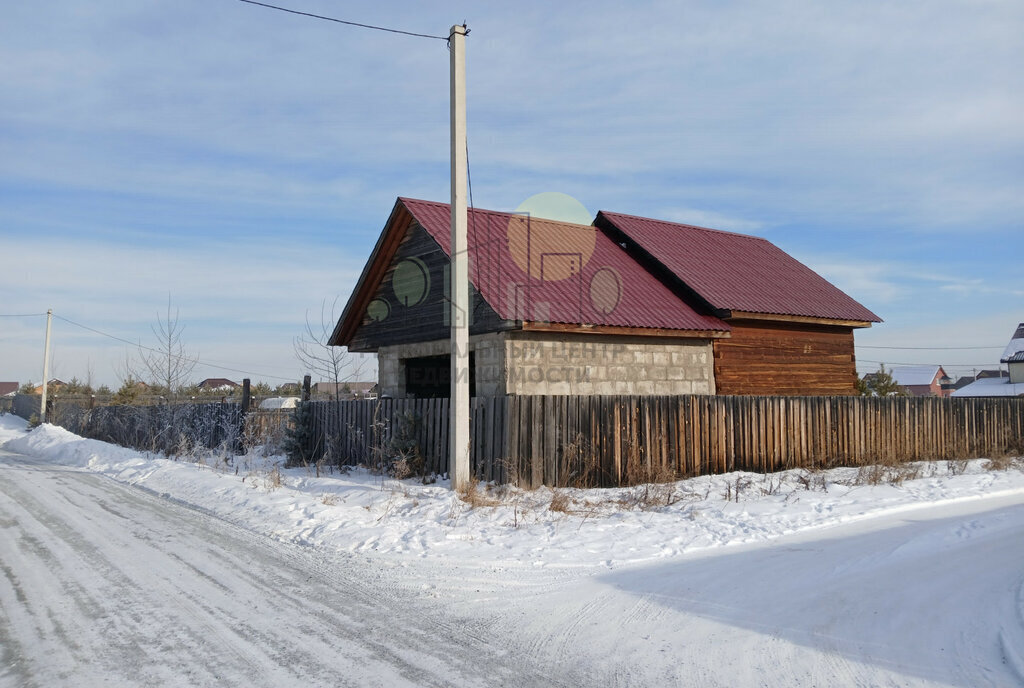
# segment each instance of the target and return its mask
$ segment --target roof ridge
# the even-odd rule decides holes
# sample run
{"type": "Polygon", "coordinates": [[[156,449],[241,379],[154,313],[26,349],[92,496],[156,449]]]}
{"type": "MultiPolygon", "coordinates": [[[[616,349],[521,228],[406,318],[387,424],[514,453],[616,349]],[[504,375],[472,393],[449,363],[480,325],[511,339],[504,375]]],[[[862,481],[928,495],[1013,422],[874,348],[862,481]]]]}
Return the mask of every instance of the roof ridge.
{"type": "MultiPolygon", "coordinates": [[[[495,210],[478,207],[473,207],[468,209],[472,213],[483,213],[505,217],[512,217],[521,216],[530,217],[532,220],[555,224],[582,228],[597,229],[593,223],[589,224],[584,224],[552,219],[540,216],[533,216],[527,213],[517,213],[513,211],[505,211],[495,210]]],[[[445,207],[450,208],[450,203],[444,202],[423,200],[406,197],[398,197],[404,204],[409,202],[426,204],[438,207],[445,207]]]]}
{"type": "Polygon", "coordinates": [[[600,210],[598,214],[603,214],[607,216],[616,216],[641,220],[679,227],[689,229],[729,235],[758,240],[774,245],[770,240],[764,237],[727,230],[718,229],[704,226],[658,219],[649,217],[611,211],[600,210]]]}

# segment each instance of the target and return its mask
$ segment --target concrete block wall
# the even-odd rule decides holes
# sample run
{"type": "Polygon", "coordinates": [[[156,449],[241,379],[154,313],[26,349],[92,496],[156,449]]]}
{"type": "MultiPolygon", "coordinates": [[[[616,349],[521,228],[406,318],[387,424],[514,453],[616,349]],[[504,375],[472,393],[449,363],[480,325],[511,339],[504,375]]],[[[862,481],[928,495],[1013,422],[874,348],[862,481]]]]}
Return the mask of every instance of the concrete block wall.
{"type": "MultiPolygon", "coordinates": [[[[710,340],[580,335],[510,331],[470,337],[470,346],[476,364],[476,392],[478,396],[567,394],[594,395],[626,394],[633,395],[714,394],[713,355],[710,340]]],[[[382,347],[378,351],[379,384],[382,393],[398,398],[406,396],[404,359],[448,354],[451,348],[448,339],[429,342],[382,347]]]]}
{"type": "MultiPolygon", "coordinates": [[[[378,351],[378,385],[381,393],[397,398],[406,397],[406,380],[405,359],[434,356],[449,355],[451,350],[451,342],[447,339],[381,347],[378,351]]],[[[474,336],[470,337],[470,351],[474,354],[476,389],[477,396],[499,396],[505,394],[504,375],[504,349],[501,333],[474,336]]]]}
{"type": "Polygon", "coordinates": [[[507,393],[525,395],[567,394],[596,395],[620,394],[643,395],[715,394],[711,340],[628,337],[601,335],[573,335],[512,331],[505,334],[505,363],[507,370],[507,393]]]}

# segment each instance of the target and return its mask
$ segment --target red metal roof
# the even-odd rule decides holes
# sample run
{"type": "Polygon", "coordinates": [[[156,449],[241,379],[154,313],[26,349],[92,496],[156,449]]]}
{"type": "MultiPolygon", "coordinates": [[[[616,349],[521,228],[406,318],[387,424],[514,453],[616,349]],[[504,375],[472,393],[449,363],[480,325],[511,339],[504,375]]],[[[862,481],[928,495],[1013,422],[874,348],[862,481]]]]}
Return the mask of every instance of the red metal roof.
{"type": "Polygon", "coordinates": [[[601,211],[595,223],[600,227],[610,224],[634,242],[716,309],[766,314],[800,316],[852,321],[881,322],[879,317],[806,266],[763,238],[616,213],[601,211]]]}
{"type": "MultiPolygon", "coordinates": [[[[471,282],[502,319],[607,326],[726,332],[730,327],[714,316],[698,313],[634,260],[605,234],[591,226],[579,225],[486,210],[470,210],[468,233],[471,282]]],[[[400,198],[401,202],[446,253],[450,255],[450,204],[400,198]]]]}

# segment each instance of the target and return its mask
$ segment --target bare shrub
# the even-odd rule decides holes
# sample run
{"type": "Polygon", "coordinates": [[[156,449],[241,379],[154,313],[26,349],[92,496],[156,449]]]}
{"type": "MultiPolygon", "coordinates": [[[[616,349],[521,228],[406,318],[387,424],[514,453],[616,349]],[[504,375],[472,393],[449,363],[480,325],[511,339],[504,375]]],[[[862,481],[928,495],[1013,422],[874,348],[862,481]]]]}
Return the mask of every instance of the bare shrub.
{"type": "Polygon", "coordinates": [[[337,495],[329,493],[324,493],[321,498],[321,503],[327,506],[333,506],[339,504],[339,499],[337,495]]]}
{"type": "Polygon", "coordinates": [[[550,511],[556,512],[567,513],[569,512],[572,501],[568,493],[561,490],[553,490],[551,501],[548,507],[550,511]]]}
{"type": "Polygon", "coordinates": [[[506,484],[510,485],[521,486],[521,478],[519,464],[518,460],[507,457],[499,460],[505,479],[506,484]]]}
{"type": "Polygon", "coordinates": [[[946,462],[947,471],[949,475],[956,476],[965,473],[969,465],[969,460],[965,458],[948,459],[946,462]]]}
{"type": "Polygon", "coordinates": [[[859,485],[870,485],[889,484],[898,486],[907,480],[914,480],[921,477],[921,464],[912,462],[902,463],[894,460],[886,459],[876,463],[860,466],[852,484],[859,485]]]}
{"type": "Polygon", "coordinates": [[[725,489],[722,493],[722,497],[727,501],[734,501],[738,503],[742,494],[751,486],[752,482],[751,478],[747,476],[738,475],[734,481],[725,480],[725,489]]]}
{"type": "MultiPolygon", "coordinates": [[[[989,459],[983,464],[983,468],[988,471],[1005,471],[1013,467],[1019,463],[1021,459],[1008,455],[999,455],[989,459]]],[[[1024,466],[1024,461],[1020,463],[1024,466]]]]}
{"type": "Polygon", "coordinates": [[[591,488],[599,486],[601,479],[601,470],[598,458],[581,433],[577,434],[570,442],[564,444],[561,449],[562,457],[562,465],[566,466],[564,473],[558,476],[557,487],[591,488]]]}
{"type": "Polygon", "coordinates": [[[457,490],[457,496],[462,502],[468,504],[471,508],[499,506],[501,502],[491,494],[488,488],[481,489],[478,479],[472,477],[469,481],[457,490]]]}
{"type": "Polygon", "coordinates": [[[283,486],[283,478],[279,468],[276,464],[271,471],[267,473],[264,479],[264,485],[268,490],[277,489],[283,486]]]}
{"type": "Polygon", "coordinates": [[[796,478],[799,484],[806,490],[827,492],[827,479],[825,473],[820,469],[816,467],[810,468],[803,468],[796,474],[796,478]]]}

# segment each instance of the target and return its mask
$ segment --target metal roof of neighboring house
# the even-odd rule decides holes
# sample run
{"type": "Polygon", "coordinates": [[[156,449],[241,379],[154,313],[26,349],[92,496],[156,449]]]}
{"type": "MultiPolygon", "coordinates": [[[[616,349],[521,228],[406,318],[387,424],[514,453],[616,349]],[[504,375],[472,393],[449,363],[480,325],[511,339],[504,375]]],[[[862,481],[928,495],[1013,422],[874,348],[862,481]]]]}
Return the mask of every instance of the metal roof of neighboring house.
{"type": "Polygon", "coordinates": [[[941,376],[945,374],[941,367],[936,365],[918,365],[914,366],[895,366],[889,371],[894,380],[899,384],[903,386],[910,386],[931,385],[935,380],[937,376],[941,376]]]}
{"type": "Polygon", "coordinates": [[[1002,355],[1000,362],[1008,362],[1012,359],[1016,361],[1024,359],[1014,358],[1019,354],[1024,353],[1024,323],[1020,323],[1002,355]]]}
{"type": "Polygon", "coordinates": [[[234,388],[239,386],[238,384],[230,380],[223,378],[210,378],[204,380],[197,385],[198,387],[208,389],[216,389],[226,387],[234,388]]]}
{"type": "Polygon", "coordinates": [[[1024,396],[1024,383],[1011,384],[1008,378],[983,378],[952,392],[951,397],[1007,397],[1024,396]]]}
{"type": "Polygon", "coordinates": [[[5,396],[12,395],[16,393],[20,387],[19,382],[0,382],[0,396],[5,396]]]}
{"type": "MultiPolygon", "coordinates": [[[[593,227],[474,208],[469,214],[468,237],[470,264],[470,281],[501,318],[506,320],[713,332],[727,332],[731,328],[717,317],[699,313],[632,258],[606,235],[593,227]]],[[[402,198],[400,202],[450,257],[450,204],[402,198]]]]}
{"type": "Polygon", "coordinates": [[[882,322],[879,317],[806,266],[764,238],[617,213],[601,211],[594,223],[611,234],[616,241],[635,242],[635,246],[659,263],[715,309],[776,315],[797,316],[861,322],[882,322]]]}

